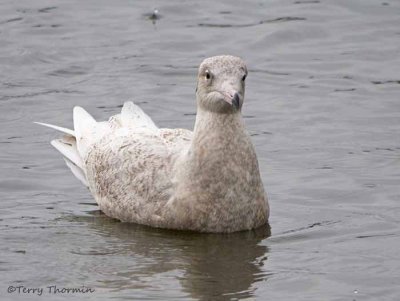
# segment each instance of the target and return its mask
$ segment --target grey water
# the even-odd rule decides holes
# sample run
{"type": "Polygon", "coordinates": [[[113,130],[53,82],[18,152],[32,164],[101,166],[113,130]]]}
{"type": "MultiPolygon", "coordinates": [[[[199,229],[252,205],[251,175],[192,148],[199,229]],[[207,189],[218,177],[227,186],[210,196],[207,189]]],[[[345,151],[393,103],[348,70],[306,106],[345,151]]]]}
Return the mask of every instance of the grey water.
{"type": "Polygon", "coordinates": [[[400,300],[400,2],[396,0],[347,0],[155,1],[1,0],[0,8],[0,300],[358,300],[400,300]],[[243,115],[257,151],[263,180],[271,205],[270,226],[253,231],[226,235],[200,234],[161,230],[115,221],[101,213],[90,194],[72,175],[57,152],[48,143],[59,134],[33,124],[35,120],[72,128],[72,107],[81,105],[101,121],[118,112],[124,100],[134,100],[162,127],[179,127],[192,129],[195,117],[195,93],[197,67],[204,58],[218,54],[231,54],[243,57],[249,69],[243,115]],[[83,287],[95,292],[69,292],[62,289],[83,287]],[[49,291],[48,286],[57,286],[60,290],[55,293],[49,291]]]}

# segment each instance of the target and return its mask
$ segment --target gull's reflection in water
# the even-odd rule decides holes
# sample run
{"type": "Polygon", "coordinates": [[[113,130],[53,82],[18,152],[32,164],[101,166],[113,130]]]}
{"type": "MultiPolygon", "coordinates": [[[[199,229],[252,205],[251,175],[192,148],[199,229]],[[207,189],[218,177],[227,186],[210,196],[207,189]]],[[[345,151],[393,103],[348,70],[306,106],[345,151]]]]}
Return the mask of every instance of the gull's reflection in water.
{"type": "MultiPolygon", "coordinates": [[[[101,287],[118,291],[130,289],[151,289],[152,282],[140,283],[140,279],[156,279],[158,289],[165,290],[171,289],[167,280],[160,285],[160,275],[173,271],[179,271],[175,278],[175,283],[180,283],[181,287],[175,288],[185,295],[197,300],[230,300],[246,298],[254,295],[255,288],[254,283],[266,279],[267,275],[262,267],[267,259],[268,248],[259,242],[270,236],[270,227],[266,226],[250,231],[228,234],[205,234],[190,232],[156,229],[134,224],[120,223],[101,214],[92,212],[96,217],[75,217],[74,220],[84,221],[94,236],[100,235],[103,240],[101,244],[93,242],[88,245],[90,250],[97,249],[97,254],[120,257],[114,268],[108,267],[110,277],[99,281],[101,287]]],[[[82,255],[94,255],[93,251],[85,254],[83,251],[82,255]]]]}
{"type": "Polygon", "coordinates": [[[253,284],[258,281],[265,280],[266,274],[261,270],[267,255],[267,247],[259,244],[261,240],[270,235],[270,228],[266,226],[255,230],[225,235],[217,234],[205,234],[194,237],[191,246],[186,253],[186,268],[183,279],[181,281],[183,289],[189,293],[193,298],[200,300],[223,300],[240,299],[252,296],[254,288],[253,284]]]}

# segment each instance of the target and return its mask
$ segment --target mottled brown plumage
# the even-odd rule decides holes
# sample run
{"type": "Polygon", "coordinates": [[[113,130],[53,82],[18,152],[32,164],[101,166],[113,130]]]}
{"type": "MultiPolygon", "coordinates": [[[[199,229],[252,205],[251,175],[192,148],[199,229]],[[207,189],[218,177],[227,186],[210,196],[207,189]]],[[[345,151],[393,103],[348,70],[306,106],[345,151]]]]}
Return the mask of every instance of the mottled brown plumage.
{"type": "Polygon", "coordinates": [[[56,142],[58,148],[65,156],[74,151],[78,153],[83,162],[83,170],[66,159],[74,174],[85,179],[86,183],[101,209],[108,215],[126,222],[133,222],[158,227],[206,232],[229,232],[252,229],[264,224],[268,221],[269,209],[260,175],[258,164],[254,148],[244,126],[241,112],[244,96],[245,78],[248,72],[244,63],[240,58],[230,56],[218,56],[204,60],[199,69],[197,91],[197,116],[193,132],[181,129],[159,129],[141,109],[130,102],[125,104],[121,114],[112,117],[108,122],[98,123],[92,121],[81,108],[74,109],[74,118],[76,143],[71,143],[71,131],[64,130],[69,136],[56,142]]]}

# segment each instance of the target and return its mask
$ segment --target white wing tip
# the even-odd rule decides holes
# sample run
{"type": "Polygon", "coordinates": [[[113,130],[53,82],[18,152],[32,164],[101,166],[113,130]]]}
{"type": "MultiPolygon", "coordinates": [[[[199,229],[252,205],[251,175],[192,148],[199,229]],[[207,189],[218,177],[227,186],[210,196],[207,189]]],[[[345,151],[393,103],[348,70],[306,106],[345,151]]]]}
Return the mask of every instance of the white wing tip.
{"type": "Polygon", "coordinates": [[[74,114],[75,112],[76,111],[83,111],[87,112],[80,106],[74,106],[73,109],[74,114]]]}
{"type": "Polygon", "coordinates": [[[75,132],[72,130],[65,128],[61,127],[46,123],[38,122],[32,122],[34,123],[43,126],[47,127],[63,132],[72,136],[75,136],[75,132]]]}
{"type": "Polygon", "coordinates": [[[132,101],[125,101],[124,103],[124,107],[126,105],[134,104],[134,102],[132,101]]]}
{"type": "Polygon", "coordinates": [[[75,106],[73,109],[73,114],[74,130],[78,133],[76,134],[81,135],[81,132],[85,130],[87,127],[91,127],[92,125],[96,124],[96,121],[86,110],[79,106],[75,106]]]}
{"type": "Polygon", "coordinates": [[[158,128],[149,116],[137,105],[132,102],[134,101],[125,101],[121,111],[121,117],[122,125],[126,127],[145,128],[152,130],[158,130],[158,128]]]}
{"type": "Polygon", "coordinates": [[[129,111],[134,110],[137,105],[135,105],[133,101],[125,101],[121,110],[121,113],[125,111],[129,111]]]}

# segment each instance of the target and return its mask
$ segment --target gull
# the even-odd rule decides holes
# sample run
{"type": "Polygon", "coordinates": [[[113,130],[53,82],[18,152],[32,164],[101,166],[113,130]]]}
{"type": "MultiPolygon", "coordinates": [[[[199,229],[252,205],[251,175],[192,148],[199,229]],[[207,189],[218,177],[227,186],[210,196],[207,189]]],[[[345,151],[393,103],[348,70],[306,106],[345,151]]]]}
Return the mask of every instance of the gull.
{"type": "Polygon", "coordinates": [[[229,55],[221,55],[205,59],[199,66],[196,91],[197,111],[194,130],[158,128],[149,116],[145,114],[141,108],[132,102],[125,102],[120,113],[111,117],[108,121],[98,122],[81,107],[73,107],[73,130],[44,123],[38,123],[65,133],[63,137],[50,142],[64,157],[66,164],[72,172],[90,191],[100,208],[106,215],[124,222],[131,222],[161,228],[218,233],[227,233],[253,229],[267,224],[269,215],[269,205],[261,178],[255,149],[245,128],[241,112],[244,100],[247,67],[241,58],[229,55]]]}

